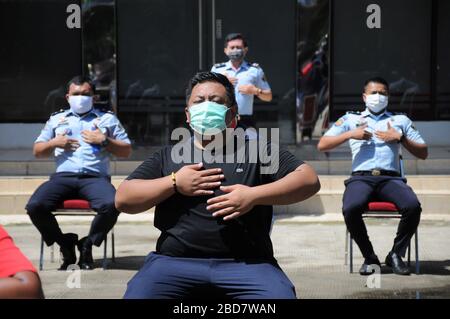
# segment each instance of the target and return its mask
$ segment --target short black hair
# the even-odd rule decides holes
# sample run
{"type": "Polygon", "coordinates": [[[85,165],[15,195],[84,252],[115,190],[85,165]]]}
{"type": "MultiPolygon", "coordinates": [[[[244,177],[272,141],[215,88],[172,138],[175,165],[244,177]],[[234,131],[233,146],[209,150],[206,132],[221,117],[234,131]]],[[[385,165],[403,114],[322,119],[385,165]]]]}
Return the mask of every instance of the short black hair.
{"type": "Polygon", "coordinates": [[[386,88],[389,93],[389,85],[387,81],[383,78],[378,76],[374,77],[373,77],[366,80],[364,84],[363,91],[364,93],[366,89],[366,88],[369,83],[374,83],[383,84],[386,88]]]}
{"type": "Polygon", "coordinates": [[[88,83],[92,89],[93,94],[95,91],[95,85],[89,77],[81,75],[78,75],[74,77],[67,83],[66,88],[66,92],[69,92],[70,86],[73,84],[77,85],[81,85],[85,83],[88,83]]]}
{"type": "Polygon", "coordinates": [[[187,105],[191,96],[193,88],[198,84],[206,82],[214,82],[222,84],[225,88],[230,108],[237,105],[235,94],[235,90],[233,84],[229,81],[227,77],[219,73],[212,72],[206,71],[208,72],[200,72],[195,75],[189,82],[186,91],[186,103],[187,105]]]}
{"type": "Polygon", "coordinates": [[[243,41],[243,43],[244,47],[248,47],[248,45],[247,41],[244,36],[240,33],[229,33],[225,38],[224,46],[225,48],[228,46],[228,42],[232,41],[233,40],[239,39],[243,41]]]}

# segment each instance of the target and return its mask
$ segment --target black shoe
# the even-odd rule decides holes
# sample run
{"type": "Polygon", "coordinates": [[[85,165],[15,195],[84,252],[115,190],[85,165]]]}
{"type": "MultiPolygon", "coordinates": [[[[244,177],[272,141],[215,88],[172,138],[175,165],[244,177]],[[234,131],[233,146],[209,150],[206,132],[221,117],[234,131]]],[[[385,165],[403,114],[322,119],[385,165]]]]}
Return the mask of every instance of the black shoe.
{"type": "Polygon", "coordinates": [[[400,256],[396,254],[397,253],[391,251],[387,256],[385,261],[387,266],[392,267],[392,269],[395,274],[402,275],[410,275],[410,271],[406,264],[403,261],[400,256]]]}
{"type": "Polygon", "coordinates": [[[60,251],[62,255],[63,261],[63,263],[58,270],[67,270],[68,266],[74,264],[76,264],[76,259],[75,245],[77,244],[78,240],[78,235],[73,233],[68,233],[63,235],[63,240],[59,243],[60,247],[60,251]]]}
{"type": "Polygon", "coordinates": [[[81,269],[84,270],[92,270],[94,267],[94,263],[92,253],[92,244],[89,239],[88,237],[84,237],[79,241],[78,242],[77,246],[80,253],[80,256],[78,264],[81,269]]]}
{"type": "Polygon", "coordinates": [[[360,275],[365,276],[367,276],[373,274],[375,271],[374,267],[379,266],[377,267],[381,267],[381,264],[379,260],[378,261],[378,257],[374,256],[374,258],[369,259],[365,259],[365,260],[361,267],[359,271],[360,275]]]}

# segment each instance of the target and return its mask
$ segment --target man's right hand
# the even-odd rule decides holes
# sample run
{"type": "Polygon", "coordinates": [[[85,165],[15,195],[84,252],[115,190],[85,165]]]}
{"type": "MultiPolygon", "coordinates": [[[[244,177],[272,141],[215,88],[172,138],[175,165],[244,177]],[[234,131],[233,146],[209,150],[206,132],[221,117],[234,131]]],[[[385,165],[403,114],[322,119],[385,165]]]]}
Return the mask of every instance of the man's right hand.
{"type": "Polygon", "coordinates": [[[221,185],[221,181],[224,177],[220,168],[209,169],[205,170],[201,170],[203,163],[197,163],[199,164],[187,165],[176,172],[176,184],[178,192],[184,195],[189,196],[195,196],[210,195],[214,193],[211,189],[217,188],[221,185]]]}
{"type": "Polygon", "coordinates": [[[52,139],[52,145],[53,147],[62,148],[67,151],[75,151],[80,145],[78,141],[79,140],[69,138],[67,137],[65,132],[61,134],[56,135],[56,137],[52,139]]]}
{"type": "Polygon", "coordinates": [[[235,77],[229,76],[227,72],[223,75],[225,75],[231,83],[235,86],[237,83],[238,79],[235,77]]]}
{"type": "Polygon", "coordinates": [[[368,128],[367,124],[365,124],[349,132],[351,133],[350,136],[351,139],[362,140],[368,140],[372,138],[372,133],[366,131],[367,126],[368,128]]]}

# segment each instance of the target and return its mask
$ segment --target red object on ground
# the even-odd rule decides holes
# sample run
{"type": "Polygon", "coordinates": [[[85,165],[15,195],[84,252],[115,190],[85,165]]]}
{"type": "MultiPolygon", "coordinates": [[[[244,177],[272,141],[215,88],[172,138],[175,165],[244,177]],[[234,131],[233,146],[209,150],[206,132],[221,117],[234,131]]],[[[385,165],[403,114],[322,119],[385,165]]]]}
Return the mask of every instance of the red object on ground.
{"type": "Polygon", "coordinates": [[[77,199],[72,199],[70,200],[65,200],[61,205],[59,208],[62,209],[91,209],[89,202],[87,200],[77,199]]]}
{"type": "Polygon", "coordinates": [[[1,225],[0,228],[0,278],[10,277],[21,271],[31,271],[37,273],[36,269],[29,260],[19,249],[14,243],[12,239],[6,231],[1,225]]]}
{"type": "Polygon", "coordinates": [[[397,212],[398,210],[394,203],[389,202],[370,202],[368,205],[368,211],[382,211],[397,212]]]}

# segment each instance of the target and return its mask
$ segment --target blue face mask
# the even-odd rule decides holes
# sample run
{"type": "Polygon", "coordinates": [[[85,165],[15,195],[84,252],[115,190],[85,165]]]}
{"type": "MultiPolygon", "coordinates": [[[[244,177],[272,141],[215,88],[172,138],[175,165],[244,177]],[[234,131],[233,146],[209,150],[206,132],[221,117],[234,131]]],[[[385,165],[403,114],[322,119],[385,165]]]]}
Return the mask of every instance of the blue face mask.
{"type": "Polygon", "coordinates": [[[198,133],[202,135],[215,135],[221,132],[227,128],[226,120],[226,116],[228,108],[224,105],[209,101],[206,101],[201,103],[193,105],[189,107],[190,119],[190,125],[193,130],[198,133]]]}

